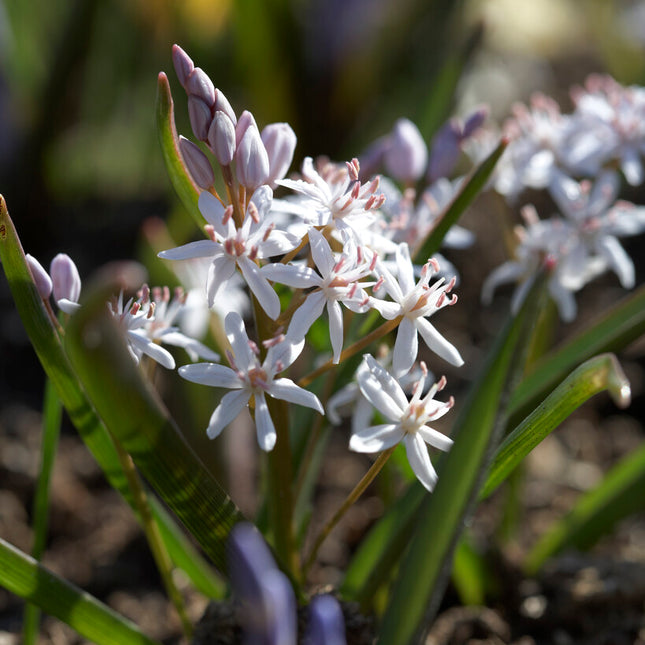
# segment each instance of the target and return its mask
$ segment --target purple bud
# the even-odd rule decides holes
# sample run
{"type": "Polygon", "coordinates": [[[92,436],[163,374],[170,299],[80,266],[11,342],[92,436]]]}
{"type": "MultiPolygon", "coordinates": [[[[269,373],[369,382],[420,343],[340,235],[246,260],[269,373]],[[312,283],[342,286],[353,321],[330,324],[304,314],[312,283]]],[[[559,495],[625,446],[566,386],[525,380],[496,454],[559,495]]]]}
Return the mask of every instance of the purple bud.
{"type": "Polygon", "coordinates": [[[228,100],[222,91],[216,88],[216,99],[214,109],[217,111],[222,111],[230,118],[234,125],[238,124],[237,123],[237,118],[234,111],[231,106],[228,100]]]}
{"type": "Polygon", "coordinates": [[[246,110],[241,114],[236,126],[236,143],[238,146],[245,133],[248,128],[252,125],[257,129],[257,124],[255,119],[251,112],[246,110]]]}
{"type": "Polygon", "coordinates": [[[212,119],[210,108],[203,100],[194,95],[189,95],[188,100],[188,109],[189,117],[192,129],[195,136],[198,140],[206,142],[208,137],[208,132],[212,119]]]}
{"type": "Polygon", "coordinates": [[[346,645],[346,641],[344,619],[339,603],[330,595],[320,595],[313,598],[310,605],[309,623],[305,640],[306,645],[346,645]]]}
{"type": "Polygon", "coordinates": [[[456,119],[451,119],[441,127],[434,137],[432,142],[427,174],[426,178],[429,183],[433,183],[441,177],[447,177],[453,170],[460,156],[461,127],[456,119]]]}
{"type": "Polygon", "coordinates": [[[229,539],[229,566],[234,595],[239,603],[240,615],[240,624],[244,627],[245,645],[296,645],[296,614],[295,597],[288,579],[277,568],[271,554],[262,537],[252,524],[242,523],[236,525],[231,532],[229,539]]]}
{"type": "Polygon", "coordinates": [[[214,184],[214,175],[212,167],[208,159],[201,149],[191,141],[181,135],[179,138],[179,145],[183,160],[190,174],[197,185],[204,189],[208,189],[214,184]]]}
{"type": "Polygon", "coordinates": [[[235,155],[236,169],[238,181],[245,187],[252,192],[261,185],[265,183],[269,175],[269,162],[268,155],[257,129],[254,125],[249,125],[238,146],[235,155]]]}
{"type": "Polygon", "coordinates": [[[56,302],[63,300],[69,301],[73,303],[77,303],[80,297],[81,285],[81,280],[76,265],[68,255],[60,253],[56,255],[53,259],[50,266],[50,273],[53,285],[53,295],[56,302]]]}
{"type": "Polygon", "coordinates": [[[38,292],[40,296],[43,300],[47,300],[52,292],[52,280],[37,259],[29,254],[26,254],[26,260],[38,292]]]}
{"type": "Polygon", "coordinates": [[[200,68],[194,68],[187,80],[185,87],[186,91],[189,95],[193,95],[199,98],[211,108],[215,105],[216,97],[216,93],[215,88],[211,80],[205,72],[200,68]]]}
{"type": "Polygon", "coordinates": [[[288,123],[274,123],[266,126],[261,133],[261,137],[269,158],[269,176],[267,180],[274,188],[274,181],[284,178],[292,162],[297,140],[296,134],[288,123]]]}
{"type": "Polygon", "coordinates": [[[182,86],[185,87],[188,78],[194,68],[193,62],[182,48],[175,44],[172,49],[172,57],[175,70],[179,81],[182,86]]]}
{"type": "Polygon", "coordinates": [[[483,125],[488,116],[488,108],[485,106],[481,106],[472,112],[466,119],[461,135],[461,140],[468,138],[478,129],[483,125]]]}
{"type": "Polygon", "coordinates": [[[398,119],[390,136],[387,149],[384,156],[384,163],[387,171],[393,178],[403,182],[415,182],[425,171],[427,159],[427,148],[417,127],[407,119],[398,119]]]}
{"type": "Polygon", "coordinates": [[[228,166],[232,161],[234,157],[236,149],[236,139],[235,126],[229,117],[222,111],[216,111],[208,132],[208,142],[209,146],[222,166],[228,166]]]}

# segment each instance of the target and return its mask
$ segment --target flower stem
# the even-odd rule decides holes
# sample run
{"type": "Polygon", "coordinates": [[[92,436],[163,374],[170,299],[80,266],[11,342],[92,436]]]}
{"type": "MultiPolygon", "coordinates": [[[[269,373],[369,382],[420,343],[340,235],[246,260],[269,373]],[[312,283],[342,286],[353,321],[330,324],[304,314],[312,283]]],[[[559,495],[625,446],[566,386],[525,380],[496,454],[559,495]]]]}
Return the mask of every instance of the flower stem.
{"type": "Polygon", "coordinates": [[[144,532],[168,595],[177,612],[181,622],[185,636],[190,642],[192,635],[192,626],[186,613],[182,597],[172,578],[172,563],[161,537],[159,529],[152,515],[143,485],[132,459],[117,440],[113,437],[118,456],[136,505],[144,532]]]}
{"type": "MultiPolygon", "coordinates": [[[[399,316],[394,319],[387,321],[364,337],[345,349],[340,356],[340,363],[360,351],[361,351],[374,341],[384,336],[397,327],[403,316],[399,316]]],[[[336,365],[330,360],[300,379],[297,384],[302,387],[305,387],[322,374],[336,365]]]]}
{"type": "Polygon", "coordinates": [[[383,467],[397,446],[393,446],[380,454],[368,471],[359,482],[333,516],[323,528],[316,539],[303,568],[303,577],[305,577],[313,564],[320,547],[348,509],[356,502],[383,467]]]}

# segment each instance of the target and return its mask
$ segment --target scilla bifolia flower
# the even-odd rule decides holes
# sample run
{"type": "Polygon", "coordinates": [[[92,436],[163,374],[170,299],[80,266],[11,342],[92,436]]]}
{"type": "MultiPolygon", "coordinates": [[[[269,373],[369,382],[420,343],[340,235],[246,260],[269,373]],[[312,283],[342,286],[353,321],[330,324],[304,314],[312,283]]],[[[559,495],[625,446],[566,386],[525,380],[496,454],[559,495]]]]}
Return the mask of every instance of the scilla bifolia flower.
{"type": "Polygon", "coordinates": [[[314,394],[298,386],[288,378],[275,378],[277,374],[290,366],[302,351],[304,341],[295,342],[286,335],[267,341],[268,349],[264,362],[260,363],[258,347],[248,338],[242,318],[234,311],[226,316],[225,330],[233,351],[227,355],[231,367],[210,363],[187,365],[179,368],[179,373],[183,378],[196,383],[234,390],[225,395],[211,417],[207,432],[209,438],[214,438],[246,408],[253,398],[255,421],[258,441],[262,450],[269,451],[273,449],[277,437],[267,404],[266,395],[311,408],[324,415],[321,403],[314,394]]]}
{"type": "Polygon", "coordinates": [[[350,449],[359,452],[371,453],[384,451],[403,441],[410,465],[418,479],[427,490],[432,491],[437,481],[437,475],[428,455],[426,443],[443,451],[449,450],[453,441],[426,424],[446,414],[454,404],[452,396],[447,403],[434,400],[435,394],[446,386],[445,378],[441,379],[430,388],[426,395],[422,397],[425,375],[421,376],[414,388],[412,397],[409,402],[398,380],[389,373],[370,355],[366,355],[356,375],[362,393],[370,402],[389,422],[381,425],[363,427],[354,431],[350,440],[350,449]]]}

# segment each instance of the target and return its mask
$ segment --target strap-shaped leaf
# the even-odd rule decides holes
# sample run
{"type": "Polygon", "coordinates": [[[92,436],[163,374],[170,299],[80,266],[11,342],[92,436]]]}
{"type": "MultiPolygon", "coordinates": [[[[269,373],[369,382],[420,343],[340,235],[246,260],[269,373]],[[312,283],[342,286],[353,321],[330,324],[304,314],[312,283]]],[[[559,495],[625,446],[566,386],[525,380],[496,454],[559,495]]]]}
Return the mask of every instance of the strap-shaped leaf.
{"type": "Polygon", "coordinates": [[[541,567],[547,559],[568,547],[583,549],[590,548],[603,535],[611,531],[618,522],[629,515],[645,510],[645,444],[639,449],[623,458],[617,465],[613,467],[597,487],[585,493],[576,504],[570,513],[561,520],[555,523],[537,543],[527,556],[524,567],[527,574],[534,575],[541,567]]]}
{"type": "Polygon", "coordinates": [[[41,608],[45,612],[63,621],[84,637],[99,645],[159,645],[157,642],[143,634],[135,625],[90,595],[47,569],[32,558],[0,538],[0,584],[11,592],[41,608]]]}
{"type": "Polygon", "coordinates": [[[604,354],[587,361],[573,372],[507,437],[497,451],[490,467],[488,477],[480,495],[480,500],[488,497],[508,476],[532,450],[577,408],[594,395],[607,389],[618,406],[625,407],[630,403],[630,386],[614,354],[604,354]]]}
{"type": "MultiPolygon", "coordinates": [[[[70,364],[51,319],[37,291],[27,264],[16,230],[7,210],[5,200],[0,195],[0,258],[20,317],[43,368],[54,387],[72,422],[113,488],[118,491],[136,512],[136,508],[119,460],[113,441],[102,422],[89,402],[70,364]]],[[[174,562],[186,572],[198,589],[210,597],[222,597],[222,584],[210,567],[176,525],[164,508],[155,498],[151,497],[150,504],[169,552],[174,562]]]]}
{"type": "Polygon", "coordinates": [[[444,238],[448,231],[455,223],[484,187],[492,173],[498,161],[509,143],[506,139],[502,139],[498,145],[493,151],[464,181],[456,195],[437,220],[434,227],[421,246],[414,254],[415,263],[423,263],[438,251],[444,238]]]}
{"type": "Polygon", "coordinates": [[[596,355],[608,352],[618,352],[645,333],[645,286],[643,286],[587,326],[572,338],[543,358],[513,392],[509,405],[509,424],[513,428],[525,417],[561,382],[580,364],[596,355]]]}
{"type": "Polygon", "coordinates": [[[472,387],[468,400],[460,406],[461,411],[455,423],[455,444],[441,461],[439,480],[433,493],[425,497],[419,511],[411,541],[390,596],[391,601],[385,612],[380,632],[379,645],[409,645],[418,642],[418,637],[438,608],[452,564],[452,554],[463,525],[464,520],[476,498],[478,486],[505,420],[500,417],[500,409],[504,409],[502,399],[509,380],[509,373],[514,372],[522,361],[530,335],[528,331],[535,321],[544,290],[544,279],[538,279],[517,316],[511,317],[498,337],[472,387]]]}
{"type": "Polygon", "coordinates": [[[183,161],[179,148],[179,140],[176,129],[174,114],[174,105],[168,80],[166,74],[162,72],[158,76],[158,86],[156,112],[157,118],[157,128],[163,156],[167,171],[176,192],[185,208],[201,229],[205,222],[198,208],[198,200],[201,190],[194,182],[183,161]]]}
{"type": "MultiPolygon", "coordinates": [[[[131,456],[141,473],[188,529],[221,571],[227,571],[225,543],[232,526],[244,518],[221,486],[186,442],[166,409],[146,381],[128,351],[121,331],[105,306],[108,296],[120,288],[111,277],[87,290],[87,297],[68,323],[65,344],[69,356],[93,405],[109,430],[131,456]]],[[[123,276],[128,284],[127,276],[130,265],[124,265],[123,276]]]]}

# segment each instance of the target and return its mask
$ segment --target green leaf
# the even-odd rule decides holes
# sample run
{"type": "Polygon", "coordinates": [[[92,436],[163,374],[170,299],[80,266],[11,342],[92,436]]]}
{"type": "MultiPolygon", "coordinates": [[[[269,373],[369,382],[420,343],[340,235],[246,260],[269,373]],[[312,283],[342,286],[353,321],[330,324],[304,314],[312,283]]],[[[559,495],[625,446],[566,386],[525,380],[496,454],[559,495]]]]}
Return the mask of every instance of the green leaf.
{"type": "Polygon", "coordinates": [[[579,367],[554,390],[504,441],[497,451],[490,467],[487,481],[480,494],[480,499],[486,498],[496,489],[533,449],[576,409],[594,395],[607,389],[618,406],[626,407],[630,400],[630,386],[614,354],[603,354],[588,361],[579,367]]]}
{"type": "MultiPolygon", "coordinates": [[[[136,508],[111,437],[89,402],[70,364],[54,325],[54,314],[47,310],[37,291],[30,272],[15,228],[7,210],[4,199],[0,195],[0,258],[20,317],[43,368],[54,387],[72,422],[113,488],[119,492],[136,513],[136,508]]],[[[222,597],[223,585],[205,560],[200,556],[187,538],[180,531],[158,500],[150,498],[151,506],[173,561],[186,572],[198,589],[210,597],[222,597]]]]}
{"type": "Polygon", "coordinates": [[[473,385],[467,402],[461,406],[454,430],[455,442],[452,448],[441,461],[438,483],[432,494],[425,496],[416,519],[415,529],[390,596],[391,600],[384,615],[378,643],[382,645],[399,645],[416,643],[427,622],[438,608],[452,564],[452,554],[463,525],[464,519],[476,498],[479,483],[504,422],[499,415],[509,378],[521,365],[530,329],[534,323],[543,297],[545,280],[541,278],[536,282],[517,316],[511,317],[498,337],[473,385]]]}
{"type": "Polygon", "coordinates": [[[244,518],[223,489],[186,442],[181,433],[129,354],[121,331],[104,305],[110,296],[124,286],[140,287],[140,272],[131,265],[124,265],[120,276],[125,282],[119,285],[117,275],[109,276],[87,291],[83,306],[70,318],[65,339],[65,347],[93,405],[109,430],[132,458],[140,472],[182,522],[221,571],[227,571],[226,540],[233,525],[244,518]]]}
{"type": "Polygon", "coordinates": [[[509,425],[514,428],[541,401],[580,364],[598,354],[609,352],[618,352],[645,333],[645,286],[643,286],[600,317],[592,322],[571,339],[542,359],[519,385],[514,392],[509,403],[509,425]]]}
{"type": "Polygon", "coordinates": [[[502,139],[495,149],[463,182],[458,192],[437,220],[432,230],[419,249],[414,251],[414,263],[424,263],[438,251],[444,238],[448,231],[455,223],[484,187],[508,144],[507,139],[502,139]]]}
{"type": "Polygon", "coordinates": [[[183,161],[179,148],[179,140],[176,129],[174,115],[174,105],[168,80],[166,74],[162,72],[158,76],[158,86],[156,112],[157,128],[163,156],[167,171],[176,192],[185,208],[201,229],[205,222],[198,208],[198,199],[201,192],[200,188],[196,185],[183,161]]]}
{"type": "Polygon", "coordinates": [[[0,584],[11,592],[41,608],[45,612],[63,621],[84,637],[99,645],[154,645],[159,643],[146,636],[132,623],[90,595],[50,571],[24,553],[0,538],[0,584]]]}
{"type": "Polygon", "coordinates": [[[645,445],[642,445],[638,450],[626,456],[615,466],[609,472],[598,486],[583,495],[568,515],[553,525],[528,554],[524,568],[529,575],[534,575],[539,570],[546,560],[566,548],[571,547],[582,549],[590,548],[603,534],[610,532],[619,521],[633,513],[644,510],[645,506],[645,445]]]}

